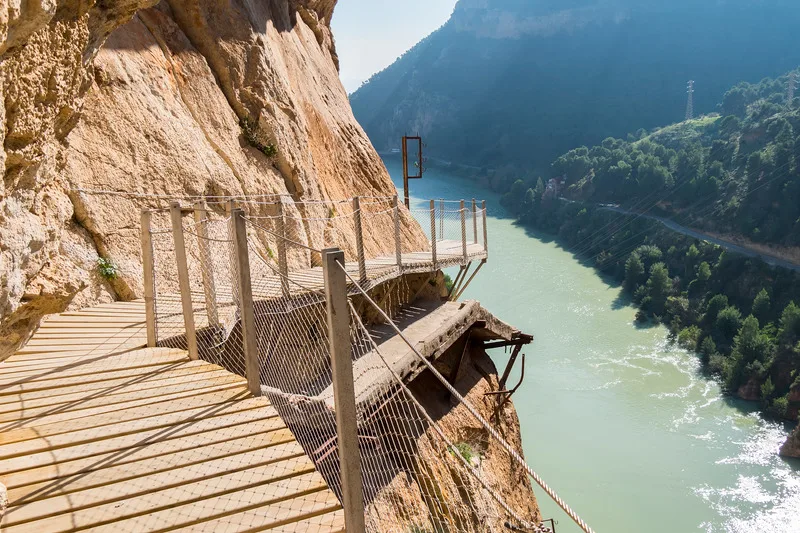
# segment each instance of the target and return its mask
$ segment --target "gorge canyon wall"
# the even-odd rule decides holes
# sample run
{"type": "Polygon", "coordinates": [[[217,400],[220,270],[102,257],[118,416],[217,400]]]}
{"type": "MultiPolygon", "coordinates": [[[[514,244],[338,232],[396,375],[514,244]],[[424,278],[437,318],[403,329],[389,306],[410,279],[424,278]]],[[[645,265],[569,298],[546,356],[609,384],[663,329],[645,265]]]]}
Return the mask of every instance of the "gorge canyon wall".
{"type": "MultiPolygon", "coordinates": [[[[0,6],[0,79],[5,104],[1,107],[4,179],[0,194],[0,361],[27,340],[45,315],[101,302],[142,296],[138,213],[144,207],[164,206],[163,196],[285,195],[291,209],[294,201],[343,199],[356,195],[390,196],[396,193],[387,172],[353,115],[338,76],[338,59],[330,26],[335,0],[43,0],[4,0],[0,6]],[[119,278],[110,281],[99,276],[97,258],[108,257],[119,266],[119,278]],[[275,146],[276,155],[265,155],[263,145],[275,146]],[[91,191],[109,191],[122,194],[98,194],[91,191]]],[[[424,246],[424,235],[405,212],[402,237],[408,246],[424,246]]],[[[394,244],[367,237],[367,254],[378,254],[394,244]]]]}

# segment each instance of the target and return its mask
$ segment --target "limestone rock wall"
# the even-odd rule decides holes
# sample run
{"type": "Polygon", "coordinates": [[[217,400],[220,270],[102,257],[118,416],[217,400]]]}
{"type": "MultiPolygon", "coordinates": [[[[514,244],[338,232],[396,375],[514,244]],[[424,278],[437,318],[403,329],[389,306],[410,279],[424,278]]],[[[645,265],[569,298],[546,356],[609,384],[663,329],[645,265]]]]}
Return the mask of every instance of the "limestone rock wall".
{"type": "MultiPolygon", "coordinates": [[[[24,343],[46,314],[103,301],[141,296],[139,209],[165,205],[165,200],[154,196],[290,194],[290,201],[340,199],[358,195],[392,196],[395,192],[386,170],[352,114],[346,94],[338,79],[338,59],[329,25],[335,0],[161,0],[110,0],[32,1],[6,0],[0,3],[0,75],[5,106],[0,106],[4,147],[0,155],[5,170],[0,202],[0,360],[24,343]],[[120,278],[109,282],[98,276],[97,257],[110,257],[120,268],[120,278]],[[244,124],[262,144],[274,144],[278,154],[268,158],[244,132],[244,124]],[[91,193],[86,190],[139,193],[145,196],[91,193]]],[[[406,213],[402,232],[407,247],[425,246],[424,234],[406,213]]],[[[392,244],[377,237],[391,228],[368,228],[367,249],[371,255],[387,251],[392,244]]]]}

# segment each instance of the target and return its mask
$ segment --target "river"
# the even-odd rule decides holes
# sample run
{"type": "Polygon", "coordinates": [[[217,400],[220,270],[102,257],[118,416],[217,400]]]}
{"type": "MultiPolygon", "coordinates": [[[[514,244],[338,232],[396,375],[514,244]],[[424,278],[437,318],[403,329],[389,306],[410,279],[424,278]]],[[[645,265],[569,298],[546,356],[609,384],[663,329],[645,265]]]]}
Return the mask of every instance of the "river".
{"type": "MultiPolygon", "coordinates": [[[[535,337],[535,343],[528,348],[525,381],[514,400],[521,422],[524,450],[529,463],[598,533],[681,533],[685,532],[800,533],[800,462],[781,459],[776,453],[787,434],[786,426],[761,419],[748,404],[722,397],[718,384],[701,375],[698,357],[669,343],[667,330],[662,327],[639,328],[634,325],[635,310],[621,298],[620,289],[549,238],[519,227],[505,213],[497,196],[437,169],[430,169],[423,180],[411,181],[412,203],[433,198],[486,198],[489,206],[489,261],[466,292],[465,299],[476,299],[496,315],[535,337]]],[[[580,532],[537,486],[537,495],[545,517],[558,519],[557,533],[580,532]]],[[[402,189],[402,171],[399,159],[385,158],[395,183],[402,189]]],[[[491,354],[500,369],[507,360],[502,349],[491,354]]]]}

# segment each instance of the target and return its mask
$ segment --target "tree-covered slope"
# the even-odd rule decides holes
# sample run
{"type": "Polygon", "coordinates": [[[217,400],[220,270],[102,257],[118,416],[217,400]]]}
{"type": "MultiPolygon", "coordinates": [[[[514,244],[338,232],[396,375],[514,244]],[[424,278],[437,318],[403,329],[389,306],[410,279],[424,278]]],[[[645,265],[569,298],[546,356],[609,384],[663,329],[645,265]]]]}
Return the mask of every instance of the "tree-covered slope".
{"type": "Polygon", "coordinates": [[[800,81],[800,71],[764,81],[757,84],[740,83],[724,94],[718,113],[646,132],[642,129],[624,139],[607,138],[598,146],[576,148],[555,159],[546,179],[515,180],[502,199],[523,223],[560,236],[560,242],[618,280],[640,310],[639,320],[652,318],[667,324],[683,345],[700,353],[706,368],[719,376],[726,389],[746,399],[757,400],[774,417],[796,419],[800,403],[800,275],[799,271],[769,266],[763,262],[675,232],[660,223],[639,215],[657,213],[682,223],[726,233],[742,234],[756,241],[785,246],[800,245],[800,98],[788,99],[790,74],[800,81]],[[609,209],[608,203],[623,205],[623,213],[609,209]]]}
{"type": "MultiPolygon", "coordinates": [[[[788,102],[790,75],[800,84],[800,72],[794,72],[775,79],[765,79],[757,84],[741,83],[725,93],[719,108],[720,113],[674,124],[648,133],[642,129],[624,139],[607,138],[598,146],[576,148],[559,157],[552,163],[549,177],[563,179],[562,194],[568,198],[596,203],[614,203],[636,210],[669,216],[679,222],[717,232],[740,234],[758,242],[787,246],[800,246],[800,97],[788,102]]],[[[535,187],[535,182],[513,184],[517,191],[535,187]]],[[[512,192],[510,199],[522,197],[512,192]]]]}
{"type": "Polygon", "coordinates": [[[790,46],[800,22],[800,4],[786,0],[678,0],[673,2],[621,0],[460,0],[449,22],[369,81],[350,97],[354,112],[379,150],[396,147],[405,132],[425,135],[431,156],[482,167],[523,166],[541,168],[559,154],[579,144],[594,144],[609,136],[619,136],[640,127],[649,128],[681,118],[685,108],[687,79],[697,81],[696,109],[711,112],[728,87],[742,80],[754,80],[784,72],[800,63],[800,49],[790,46]]]}

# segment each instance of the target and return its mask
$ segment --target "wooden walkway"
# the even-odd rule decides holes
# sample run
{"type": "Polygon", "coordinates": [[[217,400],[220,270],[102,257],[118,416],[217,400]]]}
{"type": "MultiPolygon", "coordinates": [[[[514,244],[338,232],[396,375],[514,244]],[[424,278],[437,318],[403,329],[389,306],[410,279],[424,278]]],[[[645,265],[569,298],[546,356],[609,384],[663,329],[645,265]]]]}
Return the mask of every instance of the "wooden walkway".
{"type": "Polygon", "coordinates": [[[46,321],[28,345],[0,365],[0,482],[8,488],[9,508],[0,523],[0,530],[7,533],[84,531],[136,532],[171,531],[226,531],[335,532],[345,529],[340,504],[266,398],[254,398],[248,393],[244,379],[203,361],[190,361],[183,351],[147,347],[142,302],[107,304],[78,312],[61,314],[46,321]]]}

